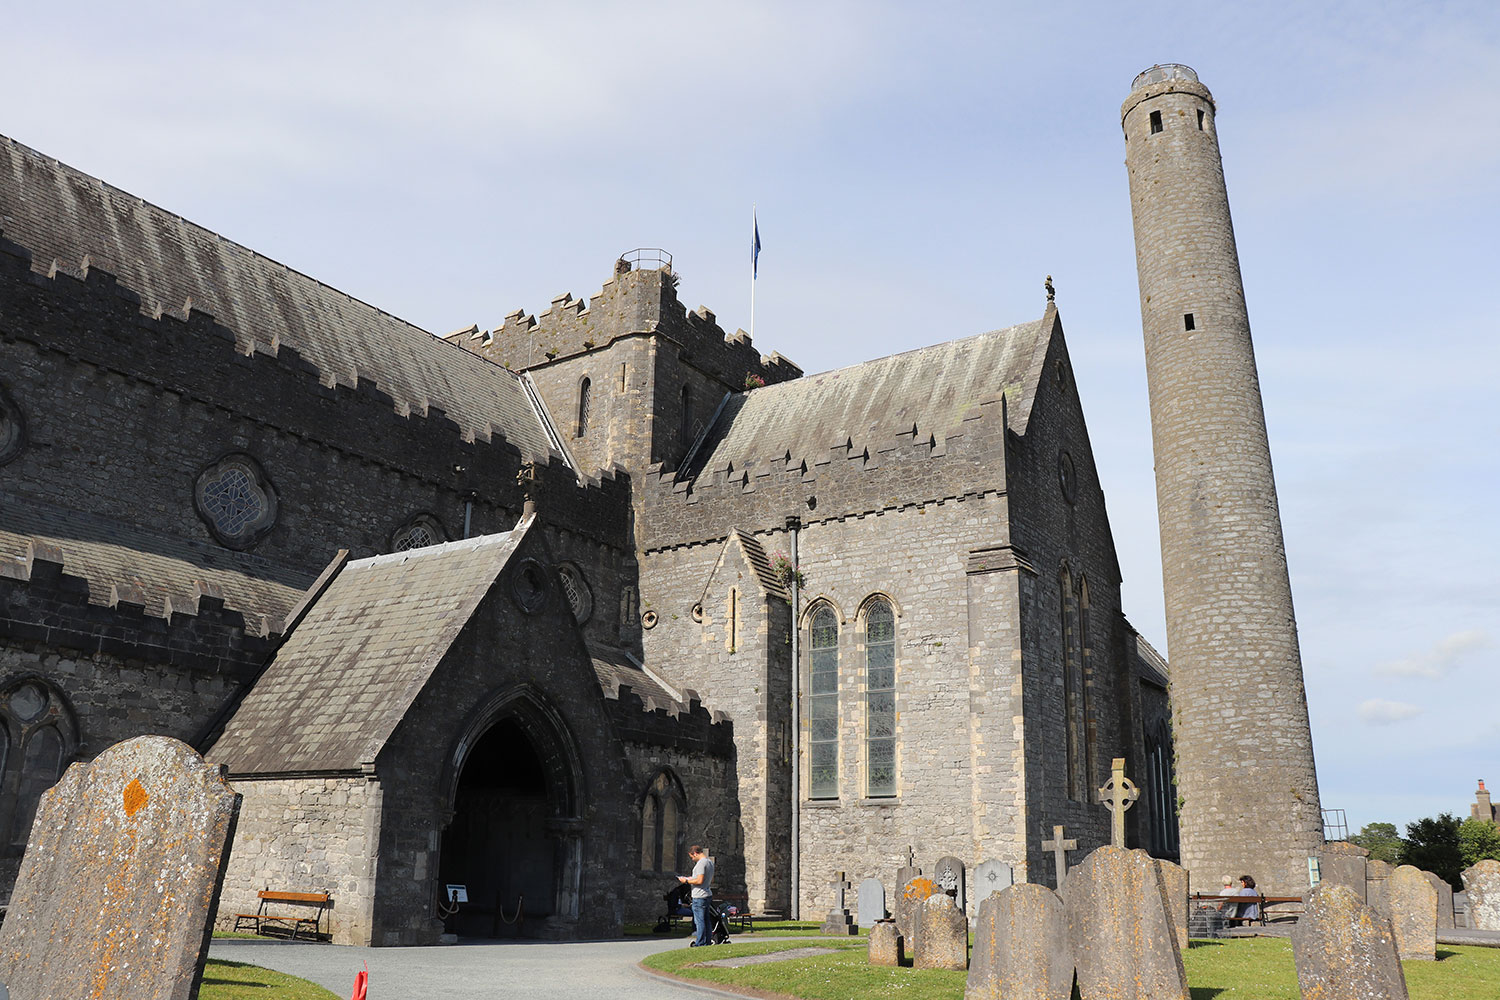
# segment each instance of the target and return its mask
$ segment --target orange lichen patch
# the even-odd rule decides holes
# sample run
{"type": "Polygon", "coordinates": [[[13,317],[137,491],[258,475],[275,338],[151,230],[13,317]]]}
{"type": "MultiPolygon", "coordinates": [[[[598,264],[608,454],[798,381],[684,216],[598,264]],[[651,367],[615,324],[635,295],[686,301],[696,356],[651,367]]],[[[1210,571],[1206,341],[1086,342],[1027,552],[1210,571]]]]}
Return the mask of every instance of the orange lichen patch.
{"type": "Polygon", "coordinates": [[[123,804],[127,816],[132,817],[142,808],[146,805],[150,797],[137,779],[132,779],[125,789],[123,795],[123,804]]]}
{"type": "Polygon", "coordinates": [[[930,879],[920,877],[910,881],[905,888],[904,892],[906,899],[917,900],[924,900],[935,894],[938,890],[937,885],[930,879]]]}

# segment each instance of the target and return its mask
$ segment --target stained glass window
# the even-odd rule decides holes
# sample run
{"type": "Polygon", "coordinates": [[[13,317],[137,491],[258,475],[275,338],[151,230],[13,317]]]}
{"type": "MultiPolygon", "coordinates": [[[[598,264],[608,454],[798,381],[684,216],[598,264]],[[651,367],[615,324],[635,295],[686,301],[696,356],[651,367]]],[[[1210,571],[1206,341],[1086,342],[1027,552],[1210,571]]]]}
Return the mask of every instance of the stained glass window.
{"type": "Polygon", "coordinates": [[[866,687],[867,795],[871,797],[888,797],[896,794],[895,745],[896,706],[895,699],[895,641],[894,616],[890,603],[878,598],[869,605],[866,615],[866,687]]]}
{"type": "Polygon", "coordinates": [[[447,534],[438,520],[430,514],[423,513],[416,515],[392,533],[391,540],[391,549],[398,552],[421,548],[447,542],[447,534]]]}
{"type": "Polygon", "coordinates": [[[809,710],[810,798],[838,798],[839,707],[838,702],[838,617],[830,607],[822,606],[812,616],[809,650],[811,664],[809,710]]]}
{"type": "Polygon", "coordinates": [[[592,611],[592,594],[578,569],[570,564],[563,564],[558,567],[559,577],[563,590],[576,621],[582,623],[588,620],[592,611]]]}
{"type": "Polygon", "coordinates": [[[653,779],[642,801],[641,866],[642,871],[681,871],[687,863],[685,850],[687,822],[685,797],[680,783],[674,774],[664,769],[653,779]]]}
{"type": "Polygon", "coordinates": [[[42,794],[56,783],[66,766],[77,741],[76,722],[59,694],[47,684],[35,681],[23,681],[0,695],[0,853],[18,858],[26,845],[33,819],[42,794]]]}

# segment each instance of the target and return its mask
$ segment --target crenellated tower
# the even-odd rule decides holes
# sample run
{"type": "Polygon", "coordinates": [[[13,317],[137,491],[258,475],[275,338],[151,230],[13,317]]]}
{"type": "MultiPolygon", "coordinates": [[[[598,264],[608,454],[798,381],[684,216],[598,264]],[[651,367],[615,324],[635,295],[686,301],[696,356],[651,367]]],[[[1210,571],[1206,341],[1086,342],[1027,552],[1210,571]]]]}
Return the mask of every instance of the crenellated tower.
{"type": "Polygon", "coordinates": [[[1180,802],[1181,861],[1198,887],[1214,888],[1222,875],[1251,874],[1271,892],[1298,892],[1307,886],[1307,860],[1322,844],[1322,824],[1308,713],[1280,518],[1249,323],[1217,137],[1214,99],[1191,68],[1168,63],[1140,73],[1122,107],[1151,410],[1180,802]]]}

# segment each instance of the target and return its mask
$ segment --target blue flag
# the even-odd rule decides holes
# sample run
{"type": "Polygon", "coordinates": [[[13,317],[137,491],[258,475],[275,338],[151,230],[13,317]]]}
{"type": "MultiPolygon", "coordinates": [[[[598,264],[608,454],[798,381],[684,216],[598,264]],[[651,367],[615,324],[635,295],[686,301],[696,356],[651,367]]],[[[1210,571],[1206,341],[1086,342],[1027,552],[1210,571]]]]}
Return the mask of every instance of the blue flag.
{"type": "Polygon", "coordinates": [[[758,231],[758,219],[753,213],[752,265],[752,275],[753,279],[758,277],[758,256],[761,249],[761,243],[758,231]]]}

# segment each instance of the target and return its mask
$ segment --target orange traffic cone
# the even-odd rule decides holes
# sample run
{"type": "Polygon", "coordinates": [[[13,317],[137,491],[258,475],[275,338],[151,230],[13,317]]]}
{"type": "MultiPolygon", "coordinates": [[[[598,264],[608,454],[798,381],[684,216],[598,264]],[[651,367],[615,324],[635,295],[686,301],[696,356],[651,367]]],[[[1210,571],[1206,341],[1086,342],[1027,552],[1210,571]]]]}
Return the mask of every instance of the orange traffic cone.
{"type": "Polygon", "coordinates": [[[368,973],[367,964],[365,970],[361,971],[356,974],[351,1000],[367,1000],[368,994],[368,973]]]}

